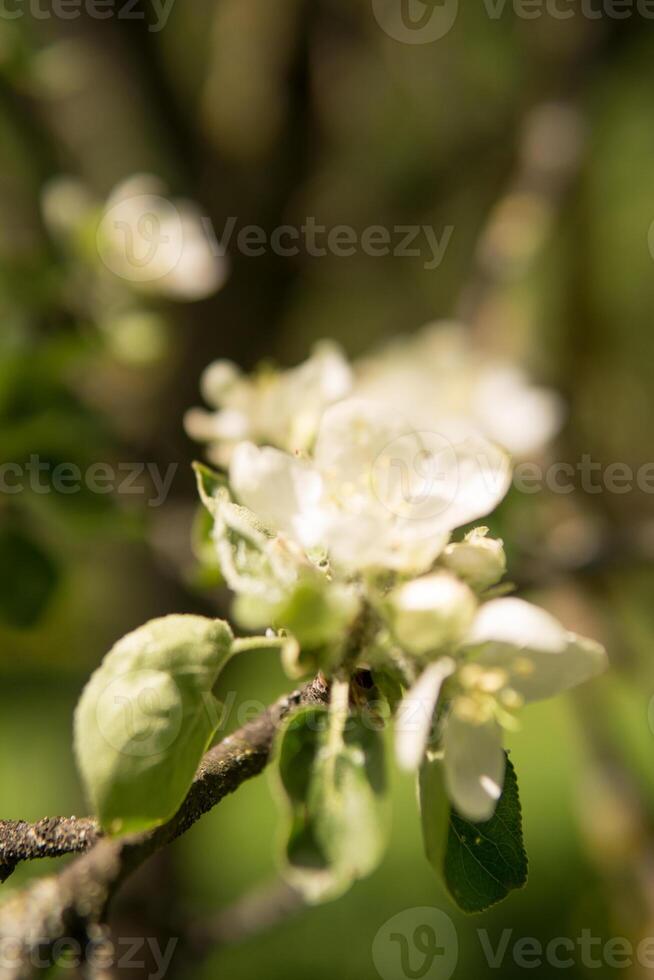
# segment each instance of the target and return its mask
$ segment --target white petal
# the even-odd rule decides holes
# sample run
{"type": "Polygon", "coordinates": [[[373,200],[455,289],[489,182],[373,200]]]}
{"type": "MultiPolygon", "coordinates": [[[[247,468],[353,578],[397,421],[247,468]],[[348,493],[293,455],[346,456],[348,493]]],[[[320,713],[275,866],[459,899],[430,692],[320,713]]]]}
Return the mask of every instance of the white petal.
{"type": "Polygon", "coordinates": [[[299,366],[277,375],[276,382],[261,388],[261,397],[258,409],[261,419],[260,428],[264,431],[270,431],[273,437],[269,441],[290,451],[306,450],[314,443],[321,418],[327,406],[333,402],[345,397],[351,386],[351,370],[343,354],[336,345],[328,342],[321,342],[315,346],[310,357],[299,366]]]}
{"type": "Polygon", "coordinates": [[[396,570],[408,573],[419,574],[429,569],[448,543],[450,536],[449,531],[439,528],[433,528],[413,522],[403,521],[396,519],[387,534],[387,567],[396,570]]]}
{"type": "Polygon", "coordinates": [[[226,392],[243,377],[239,367],[230,360],[220,359],[210,364],[202,374],[200,385],[203,397],[207,403],[217,408],[221,406],[226,392]]]}
{"type": "Polygon", "coordinates": [[[412,771],[419,767],[423,757],[430,732],[433,715],[443,682],[455,670],[455,662],[449,658],[443,658],[427,667],[399,705],[395,715],[394,726],[396,734],[396,757],[401,768],[412,771]]]}
{"type": "Polygon", "coordinates": [[[188,411],[185,416],[184,423],[185,429],[189,437],[199,442],[211,442],[225,440],[240,441],[246,438],[248,434],[248,419],[243,413],[236,410],[227,408],[214,412],[209,412],[203,409],[197,408],[188,411]]]}
{"type": "Polygon", "coordinates": [[[508,684],[528,701],[546,698],[575,686],[601,673],[607,666],[606,652],[600,644],[567,631],[555,618],[545,611],[523,600],[511,597],[493,600],[481,606],[466,640],[467,645],[482,646],[475,662],[505,668],[509,676],[508,684]]]}
{"type": "Polygon", "coordinates": [[[431,532],[414,522],[406,522],[394,517],[373,502],[350,514],[337,507],[331,509],[325,530],[325,543],[334,564],[348,570],[389,569],[417,574],[429,568],[448,542],[450,535],[442,531],[431,532]]]}
{"type": "Polygon", "coordinates": [[[320,536],[320,500],[322,493],[322,479],[311,464],[270,447],[260,449],[251,443],[240,443],[233,452],[230,465],[230,485],[240,502],[273,528],[285,532],[308,547],[316,544],[320,536]]]}
{"type": "Polygon", "coordinates": [[[352,386],[352,371],[348,362],[340,347],[331,341],[321,341],[315,346],[309,359],[294,371],[299,388],[303,388],[309,397],[319,397],[322,404],[326,405],[346,397],[352,386]]]}
{"type": "Polygon", "coordinates": [[[564,414],[563,402],[555,392],[530,384],[524,372],[510,364],[498,363],[483,372],[475,391],[475,407],[479,418],[488,434],[511,452],[520,456],[532,455],[542,449],[556,434],[562,425],[564,414]]]}
{"type": "Polygon", "coordinates": [[[473,822],[487,821],[492,817],[504,783],[505,758],[502,746],[502,733],[498,724],[493,720],[476,725],[457,716],[455,703],[444,728],[444,767],[446,788],[450,799],[461,816],[473,822]]]}
{"type": "Polygon", "coordinates": [[[170,242],[171,255],[167,257],[166,272],[157,284],[157,291],[172,298],[192,301],[206,298],[218,290],[225,282],[228,272],[227,262],[214,251],[203,222],[202,213],[196,205],[188,201],[178,200],[173,203],[176,211],[174,218],[162,220],[160,238],[161,242],[170,242]]]}
{"type": "Polygon", "coordinates": [[[370,464],[370,480],[375,497],[393,514],[404,520],[414,522],[423,533],[451,531],[492,511],[505,495],[510,484],[511,474],[509,458],[503,450],[476,434],[457,425],[454,432],[451,421],[439,420],[439,431],[409,430],[399,434],[385,444],[370,464]]]}
{"type": "Polygon", "coordinates": [[[509,456],[500,447],[472,433],[461,441],[453,443],[455,461],[453,470],[445,473],[444,484],[447,488],[449,504],[442,512],[443,518],[451,529],[477,520],[494,510],[507,493],[511,480],[511,469],[509,456]]]}
{"type": "Polygon", "coordinates": [[[370,492],[373,467],[379,455],[396,440],[406,436],[413,437],[412,449],[415,453],[421,448],[408,422],[400,418],[396,412],[387,410],[383,405],[361,399],[350,398],[329,407],[323,415],[317,437],[314,455],[317,466],[339,486],[350,484],[353,491],[370,492]]]}
{"type": "Polygon", "coordinates": [[[567,633],[559,622],[543,609],[516,597],[508,597],[491,600],[480,607],[468,637],[469,643],[483,643],[491,641],[507,644],[520,648],[533,646],[556,653],[564,649],[567,641],[567,633]]]}

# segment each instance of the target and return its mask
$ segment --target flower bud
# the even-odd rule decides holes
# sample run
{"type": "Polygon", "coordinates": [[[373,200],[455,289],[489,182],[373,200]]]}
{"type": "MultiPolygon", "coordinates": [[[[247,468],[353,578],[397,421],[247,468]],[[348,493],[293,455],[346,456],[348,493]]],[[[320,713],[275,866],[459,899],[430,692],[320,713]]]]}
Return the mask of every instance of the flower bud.
{"type": "Polygon", "coordinates": [[[395,589],[389,596],[392,623],[396,639],[408,653],[421,656],[459,642],[468,630],[475,614],[477,604],[474,594],[466,584],[448,572],[440,571],[411,581],[395,589]]]}
{"type": "Polygon", "coordinates": [[[469,586],[477,591],[482,591],[497,583],[506,572],[506,558],[502,540],[488,537],[488,527],[477,527],[467,534],[462,542],[449,544],[444,551],[442,560],[445,566],[466,582],[469,586]]]}

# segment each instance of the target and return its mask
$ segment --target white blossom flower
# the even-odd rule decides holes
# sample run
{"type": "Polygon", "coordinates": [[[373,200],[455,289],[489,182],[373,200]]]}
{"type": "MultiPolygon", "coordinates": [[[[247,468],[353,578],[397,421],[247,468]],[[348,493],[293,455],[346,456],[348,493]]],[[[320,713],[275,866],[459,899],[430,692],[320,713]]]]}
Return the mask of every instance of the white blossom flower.
{"type": "Polygon", "coordinates": [[[462,541],[449,544],[444,551],[441,562],[475,590],[481,592],[498,583],[506,572],[506,557],[502,540],[490,537],[486,527],[477,527],[468,533],[462,541]]]}
{"type": "Polygon", "coordinates": [[[462,424],[473,425],[518,457],[525,457],[537,453],[552,439],[562,424],[563,412],[561,399],[554,391],[532,385],[523,369],[510,362],[488,355],[473,344],[464,326],[454,323],[445,322],[429,325],[413,337],[398,339],[356,365],[355,394],[382,402],[406,413],[418,429],[429,429],[435,419],[439,419],[439,430],[446,433],[448,421],[454,432],[462,424]]]}
{"type": "Polygon", "coordinates": [[[192,201],[168,199],[166,186],[154,176],[142,174],[130,177],[113,190],[104,207],[98,230],[98,248],[103,262],[112,272],[138,289],[181,300],[199,300],[216,292],[223,284],[227,270],[226,261],[212,242],[199,210],[192,201]]]}
{"type": "MultiPolygon", "coordinates": [[[[500,598],[481,605],[459,651],[461,660],[456,670],[447,669],[447,707],[439,727],[447,792],[458,812],[471,821],[486,821],[492,816],[503,787],[505,763],[502,741],[503,729],[514,724],[514,712],[525,703],[549,697],[573,687],[601,673],[607,666],[606,653],[601,645],[565,630],[550,614],[519,598],[500,598]]],[[[432,718],[445,678],[441,673],[431,670],[422,674],[406,698],[408,704],[419,702],[422,717],[432,718]]],[[[415,769],[422,759],[431,727],[423,723],[398,733],[398,757],[401,764],[415,769]]]]}
{"type": "Polygon", "coordinates": [[[321,416],[325,408],[348,394],[352,383],[351,370],[338,345],[325,341],[316,345],[307,361],[295,368],[285,371],[263,368],[252,377],[245,376],[230,361],[220,360],[209,366],[203,376],[201,386],[204,399],[215,411],[211,412],[195,408],[186,415],[186,428],[192,439],[209,443],[209,458],[218,465],[227,466],[236,443],[247,440],[293,452],[307,450],[314,441],[321,416]]]}
{"type": "Polygon", "coordinates": [[[460,327],[435,328],[359,365],[353,390],[350,369],[337,348],[321,344],[306,363],[286,373],[265,370],[248,379],[229,361],[216,361],[203,376],[202,393],[215,412],[196,410],[187,417],[188,432],[210,445],[211,458],[228,467],[227,488],[217,474],[209,475],[203,497],[215,519],[214,540],[225,579],[238,595],[237,617],[251,629],[270,623],[290,635],[283,661],[292,677],[310,670],[349,671],[361,665],[385,680],[395,709],[398,684],[414,683],[395,711],[397,760],[404,769],[418,769],[427,752],[440,755],[448,798],[462,817],[479,823],[490,819],[504,788],[503,730],[516,727],[516,711],[526,703],[564,691],[603,671],[607,655],[600,645],[565,630],[551,615],[520,599],[487,596],[507,570],[504,545],[480,526],[450,544],[451,532],[490,513],[507,493],[511,476],[508,453],[489,437],[489,432],[519,454],[537,451],[560,424],[560,405],[553,394],[534,387],[511,365],[484,362],[473,353],[460,327]]]}
{"type": "Polygon", "coordinates": [[[275,529],[284,532],[306,549],[323,548],[333,565],[347,570],[380,569],[420,572],[429,568],[446,544],[453,529],[489,513],[508,490],[510,475],[507,456],[497,447],[473,435],[437,451],[435,460],[419,435],[393,411],[359,399],[348,399],[328,408],[322,416],[312,458],[300,458],[269,447],[261,449],[250,443],[240,443],[233,452],[228,481],[239,502],[275,529]],[[426,459],[438,469],[438,479],[425,479],[421,473],[417,492],[412,481],[418,459],[424,464],[426,459]]]}
{"type": "Polygon", "coordinates": [[[420,657],[451,644],[459,645],[471,625],[476,611],[477,602],[473,592],[463,581],[446,571],[439,571],[414,579],[395,588],[388,597],[388,604],[391,611],[391,620],[394,633],[403,650],[420,657]]]}

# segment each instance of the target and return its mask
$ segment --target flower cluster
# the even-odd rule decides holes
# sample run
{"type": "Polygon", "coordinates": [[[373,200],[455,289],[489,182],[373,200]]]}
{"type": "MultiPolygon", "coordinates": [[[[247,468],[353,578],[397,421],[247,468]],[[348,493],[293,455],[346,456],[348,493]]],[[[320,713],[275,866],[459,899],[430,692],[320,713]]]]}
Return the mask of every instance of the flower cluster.
{"type": "MultiPolygon", "coordinates": [[[[507,596],[501,583],[506,567],[503,543],[481,526],[455,536],[455,532],[493,512],[508,490],[511,473],[508,452],[473,425],[474,413],[431,381],[436,393],[428,405],[427,364],[417,343],[412,384],[408,355],[390,360],[389,369],[404,372],[402,414],[384,383],[375,397],[372,380],[381,385],[382,369],[368,363],[351,371],[335,347],[321,346],[307,363],[294,371],[245,379],[223,361],[211,367],[204,380],[205,394],[219,412],[190,418],[190,430],[211,442],[211,458],[226,467],[225,477],[198,467],[202,496],[213,517],[213,541],[224,578],[236,595],[234,615],[244,628],[272,627],[288,636],[283,655],[285,666],[294,677],[317,670],[337,678],[368,670],[381,691],[393,689],[398,762],[416,770],[429,752],[442,756],[447,792],[461,815],[476,822],[490,819],[502,791],[506,763],[501,733],[515,726],[516,712],[526,703],[570,688],[605,669],[605,653],[598,644],[569,633],[547,613],[521,599],[507,596]]],[[[521,381],[508,394],[550,413],[548,425],[540,424],[540,437],[554,428],[554,400],[521,381]]],[[[450,373],[445,363],[436,378],[450,373]]]]}
{"type": "Polygon", "coordinates": [[[345,397],[361,397],[404,415],[418,431],[433,431],[435,423],[442,437],[471,426],[518,457],[529,457],[541,451],[558,431],[563,419],[563,404],[556,392],[531,383],[524,369],[507,359],[485,355],[472,344],[464,325],[448,322],[430,324],[414,336],[395,340],[350,365],[338,347],[329,341],[317,344],[311,356],[300,366],[283,372],[264,365],[252,378],[244,377],[234,363],[221,359],[208,367],[201,381],[203,396],[214,411],[195,409],[187,414],[187,429],[192,438],[209,444],[208,457],[218,465],[227,465],[232,449],[243,439],[293,452],[311,448],[323,410],[345,397]]]}
{"type": "Polygon", "coordinates": [[[201,386],[205,401],[215,410],[210,412],[197,408],[186,414],[186,428],[193,439],[209,444],[208,459],[220,466],[227,465],[233,449],[240,441],[247,440],[292,451],[303,451],[312,444],[321,415],[327,406],[345,397],[352,388],[352,372],[344,356],[336,345],[325,341],[316,346],[310,358],[299,367],[282,372],[263,365],[252,378],[243,375],[236,365],[227,360],[219,360],[209,366],[202,377],[201,386]]]}

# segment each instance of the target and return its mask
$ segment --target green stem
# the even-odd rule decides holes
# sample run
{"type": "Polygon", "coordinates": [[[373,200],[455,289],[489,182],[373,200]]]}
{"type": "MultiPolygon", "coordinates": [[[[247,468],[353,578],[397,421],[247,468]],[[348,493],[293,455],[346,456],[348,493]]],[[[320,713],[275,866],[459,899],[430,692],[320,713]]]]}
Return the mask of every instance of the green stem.
{"type": "Polygon", "coordinates": [[[232,644],[232,654],[236,654],[255,650],[272,649],[280,650],[283,646],[285,641],[285,637],[275,636],[271,637],[263,636],[236,638],[232,644]]]}
{"type": "Polygon", "coordinates": [[[349,699],[350,679],[347,674],[340,672],[334,676],[331,685],[329,712],[330,717],[329,734],[327,745],[328,756],[332,764],[344,745],[343,735],[349,712],[349,699]]]}

